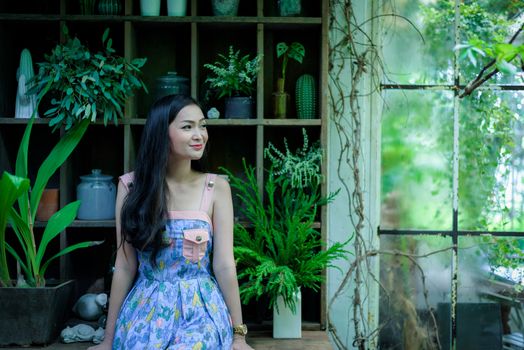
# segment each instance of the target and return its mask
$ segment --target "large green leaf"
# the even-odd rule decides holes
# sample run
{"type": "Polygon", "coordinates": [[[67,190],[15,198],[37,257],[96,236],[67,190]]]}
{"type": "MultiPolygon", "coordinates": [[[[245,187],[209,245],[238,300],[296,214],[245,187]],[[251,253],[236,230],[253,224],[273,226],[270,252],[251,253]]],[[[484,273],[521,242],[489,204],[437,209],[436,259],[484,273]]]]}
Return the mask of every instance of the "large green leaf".
{"type": "Polygon", "coordinates": [[[278,42],[276,48],[277,54],[277,58],[279,58],[283,55],[288,51],[288,45],[284,42],[278,42]]]}
{"type": "Polygon", "coordinates": [[[289,57],[295,60],[300,63],[302,63],[305,55],[305,50],[304,46],[300,43],[296,42],[293,42],[289,47],[289,51],[288,53],[289,57]]]}
{"type": "Polygon", "coordinates": [[[76,201],[71,203],[70,203],[54,214],[52,215],[47,224],[42,237],[36,256],[36,266],[40,267],[40,264],[44,256],[44,254],[50,241],[58,235],[67,227],[73,222],[77,214],[80,205],[80,201],[76,201]]]}
{"type": "Polygon", "coordinates": [[[29,187],[29,179],[12,175],[6,172],[3,172],[0,182],[0,259],[0,282],[2,285],[6,285],[10,284],[10,277],[7,266],[6,249],[6,241],[5,236],[9,210],[18,198],[24,193],[26,193],[29,187]]]}
{"type": "MultiPolygon", "coordinates": [[[[18,239],[23,250],[25,261],[30,273],[27,277],[28,279],[32,279],[34,268],[34,258],[36,255],[36,248],[34,239],[32,231],[28,220],[24,220],[20,215],[15,209],[14,207],[11,207],[9,213],[9,221],[18,239]]],[[[24,261],[16,255],[13,255],[21,265],[24,261]]]]}
{"type": "MultiPolygon", "coordinates": [[[[27,178],[28,174],[28,155],[29,141],[34,119],[34,115],[29,121],[24,132],[18,151],[16,160],[15,169],[15,174],[20,177],[27,178]]],[[[26,191],[19,196],[18,200],[20,213],[23,217],[27,217],[29,200],[29,193],[26,191]]]]}
{"type": "Polygon", "coordinates": [[[82,138],[88,127],[90,122],[90,119],[83,119],[65,134],[55,146],[39,168],[34,186],[32,191],[30,203],[31,205],[31,216],[34,221],[38,204],[41,198],[42,193],[50,178],[66,160],[76,147],[82,138]]]}
{"type": "Polygon", "coordinates": [[[24,264],[22,257],[18,255],[18,254],[6,241],[6,249],[16,260],[20,265],[26,276],[31,276],[32,274],[30,270],[27,266],[28,265],[24,264]]]}

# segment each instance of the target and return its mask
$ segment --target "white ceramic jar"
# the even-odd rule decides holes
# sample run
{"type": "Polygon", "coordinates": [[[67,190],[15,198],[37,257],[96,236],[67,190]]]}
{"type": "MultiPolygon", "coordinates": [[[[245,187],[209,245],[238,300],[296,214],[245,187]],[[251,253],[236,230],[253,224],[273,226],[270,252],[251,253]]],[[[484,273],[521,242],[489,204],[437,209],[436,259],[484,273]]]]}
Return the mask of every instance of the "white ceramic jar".
{"type": "Polygon", "coordinates": [[[187,0],[167,0],[167,12],[168,16],[186,16],[187,8],[187,0]]]}
{"type": "Polygon", "coordinates": [[[116,187],[112,181],[112,176],[102,174],[100,169],[93,169],[92,174],[88,175],[80,176],[81,182],[77,187],[77,199],[81,201],[81,203],[76,217],[81,220],[110,220],[115,218],[116,187]]]}
{"type": "Polygon", "coordinates": [[[159,16],[160,14],[160,0],[140,0],[140,4],[141,14],[143,16],[159,16]]]}

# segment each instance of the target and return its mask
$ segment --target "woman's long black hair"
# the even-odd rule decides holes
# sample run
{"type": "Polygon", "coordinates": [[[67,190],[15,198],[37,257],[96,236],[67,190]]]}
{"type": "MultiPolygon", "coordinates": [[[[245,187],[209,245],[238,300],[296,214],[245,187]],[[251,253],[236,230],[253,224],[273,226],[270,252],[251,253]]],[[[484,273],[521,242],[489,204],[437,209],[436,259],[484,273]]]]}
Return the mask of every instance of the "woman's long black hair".
{"type": "Polygon", "coordinates": [[[169,126],[179,112],[188,105],[199,105],[196,101],[190,97],[182,95],[170,95],[161,98],[152,105],[141,137],[141,142],[136,161],[133,184],[123,204],[121,215],[122,240],[129,242],[138,250],[151,249],[151,262],[155,264],[158,252],[162,245],[162,234],[165,229],[165,221],[168,210],[167,205],[167,200],[168,189],[166,179],[171,146],[168,132],[169,126]]]}

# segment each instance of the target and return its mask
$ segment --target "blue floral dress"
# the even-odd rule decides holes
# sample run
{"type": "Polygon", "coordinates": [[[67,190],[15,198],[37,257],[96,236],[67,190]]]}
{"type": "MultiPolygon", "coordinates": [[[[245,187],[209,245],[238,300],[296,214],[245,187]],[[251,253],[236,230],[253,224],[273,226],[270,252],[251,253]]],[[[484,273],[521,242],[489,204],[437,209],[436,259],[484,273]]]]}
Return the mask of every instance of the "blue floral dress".
{"type": "MultiPolygon", "coordinates": [[[[150,262],[150,252],[136,250],[139,264],[137,280],[124,301],[116,323],[113,349],[129,349],[226,350],[230,350],[232,343],[232,324],[226,304],[210,269],[210,254],[212,250],[212,224],[207,212],[212,196],[215,175],[208,174],[199,211],[170,211],[163,238],[165,246],[158,254],[155,267],[150,262]]],[[[122,175],[121,180],[126,185],[132,182],[132,173],[122,175]]]]}

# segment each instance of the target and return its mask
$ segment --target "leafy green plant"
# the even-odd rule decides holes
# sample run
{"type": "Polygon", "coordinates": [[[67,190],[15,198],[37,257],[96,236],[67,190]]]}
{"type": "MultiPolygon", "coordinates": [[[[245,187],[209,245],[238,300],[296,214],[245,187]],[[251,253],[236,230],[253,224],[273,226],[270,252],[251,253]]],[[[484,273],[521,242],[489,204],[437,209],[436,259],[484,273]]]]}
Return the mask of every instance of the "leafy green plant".
{"type": "MultiPolygon", "coordinates": [[[[34,120],[34,114],[26,126],[17,155],[15,175],[4,172],[0,181],[0,285],[5,287],[12,286],[11,280],[6,257],[6,251],[10,253],[21,266],[26,282],[29,286],[40,287],[45,286],[45,273],[50,263],[55,259],[74,250],[99,244],[102,242],[83,242],[71,245],[49,257],[45,256],[49,243],[61,233],[76,217],[80,202],[76,201],[65,206],[53,215],[49,220],[39,240],[35,238],[34,225],[36,212],[42,193],[50,178],[65,161],[75,148],[83,136],[89,124],[89,119],[84,119],[72,127],[59,141],[54,147],[39,168],[34,185],[30,189],[28,175],[28,151],[30,136],[34,120]],[[7,221],[11,226],[22,250],[17,250],[6,241],[6,225],[7,221]],[[18,206],[13,205],[17,199],[18,206]]],[[[47,93],[49,85],[43,90],[47,93]]]]}
{"type": "Polygon", "coordinates": [[[236,50],[230,45],[228,55],[218,54],[219,59],[213,64],[208,63],[203,66],[211,71],[207,76],[206,81],[211,89],[215,89],[218,93],[218,98],[238,96],[251,96],[253,91],[260,64],[261,56],[259,55],[251,59],[249,54],[241,55],[240,50],[236,50]]]}
{"type": "Polygon", "coordinates": [[[319,233],[313,226],[319,207],[332,201],[338,192],[332,193],[325,197],[320,194],[320,182],[312,181],[307,188],[292,185],[292,177],[286,172],[275,172],[271,167],[267,174],[263,194],[259,189],[254,167],[248,166],[244,159],[243,163],[245,179],[234,175],[226,169],[222,170],[229,176],[231,187],[237,191],[237,195],[243,205],[240,210],[253,226],[248,228],[240,224],[235,224],[235,245],[234,250],[241,282],[240,291],[242,301],[246,303],[263,295],[268,296],[270,308],[276,304],[277,297],[282,296],[285,305],[295,312],[294,295],[300,287],[305,287],[317,290],[323,279],[322,272],[325,267],[335,267],[331,262],[346,257],[347,252],[344,248],[345,243],[337,242],[326,248],[319,233]]]}
{"type": "Polygon", "coordinates": [[[95,123],[99,114],[103,115],[104,126],[112,120],[116,125],[119,117],[123,119],[123,107],[127,99],[133,95],[135,89],[143,88],[147,93],[147,88],[139,77],[141,72],[140,68],[146,63],[146,58],[135,58],[129,64],[124,57],[116,55],[109,35],[109,29],[105,30],[102,37],[103,51],[92,53],[87,46],[83,45],[78,38],[71,38],[68,33],[68,29],[64,25],[63,30],[66,37],[65,42],[56,46],[50,55],[45,55],[45,61],[38,63],[39,71],[33,79],[35,85],[32,91],[39,91],[38,98],[42,98],[43,87],[49,84],[49,91],[55,94],[51,100],[51,108],[43,114],[52,118],[49,125],[57,128],[64,125],[67,130],[82,119],[88,119],[95,123]]]}
{"type": "Polygon", "coordinates": [[[276,48],[277,58],[282,59],[281,73],[281,77],[277,81],[278,88],[277,88],[279,92],[284,92],[286,75],[287,67],[289,59],[292,59],[302,64],[305,53],[305,48],[301,43],[297,42],[293,42],[289,45],[284,42],[278,42],[276,48]]]}
{"type": "Polygon", "coordinates": [[[310,147],[306,130],[302,128],[303,138],[303,146],[294,153],[288,147],[287,139],[284,139],[285,153],[278,150],[271,142],[264,151],[264,155],[269,158],[272,164],[273,171],[275,175],[283,175],[291,179],[291,186],[294,188],[306,188],[318,186],[322,182],[321,169],[322,151],[317,141],[310,147]]]}

